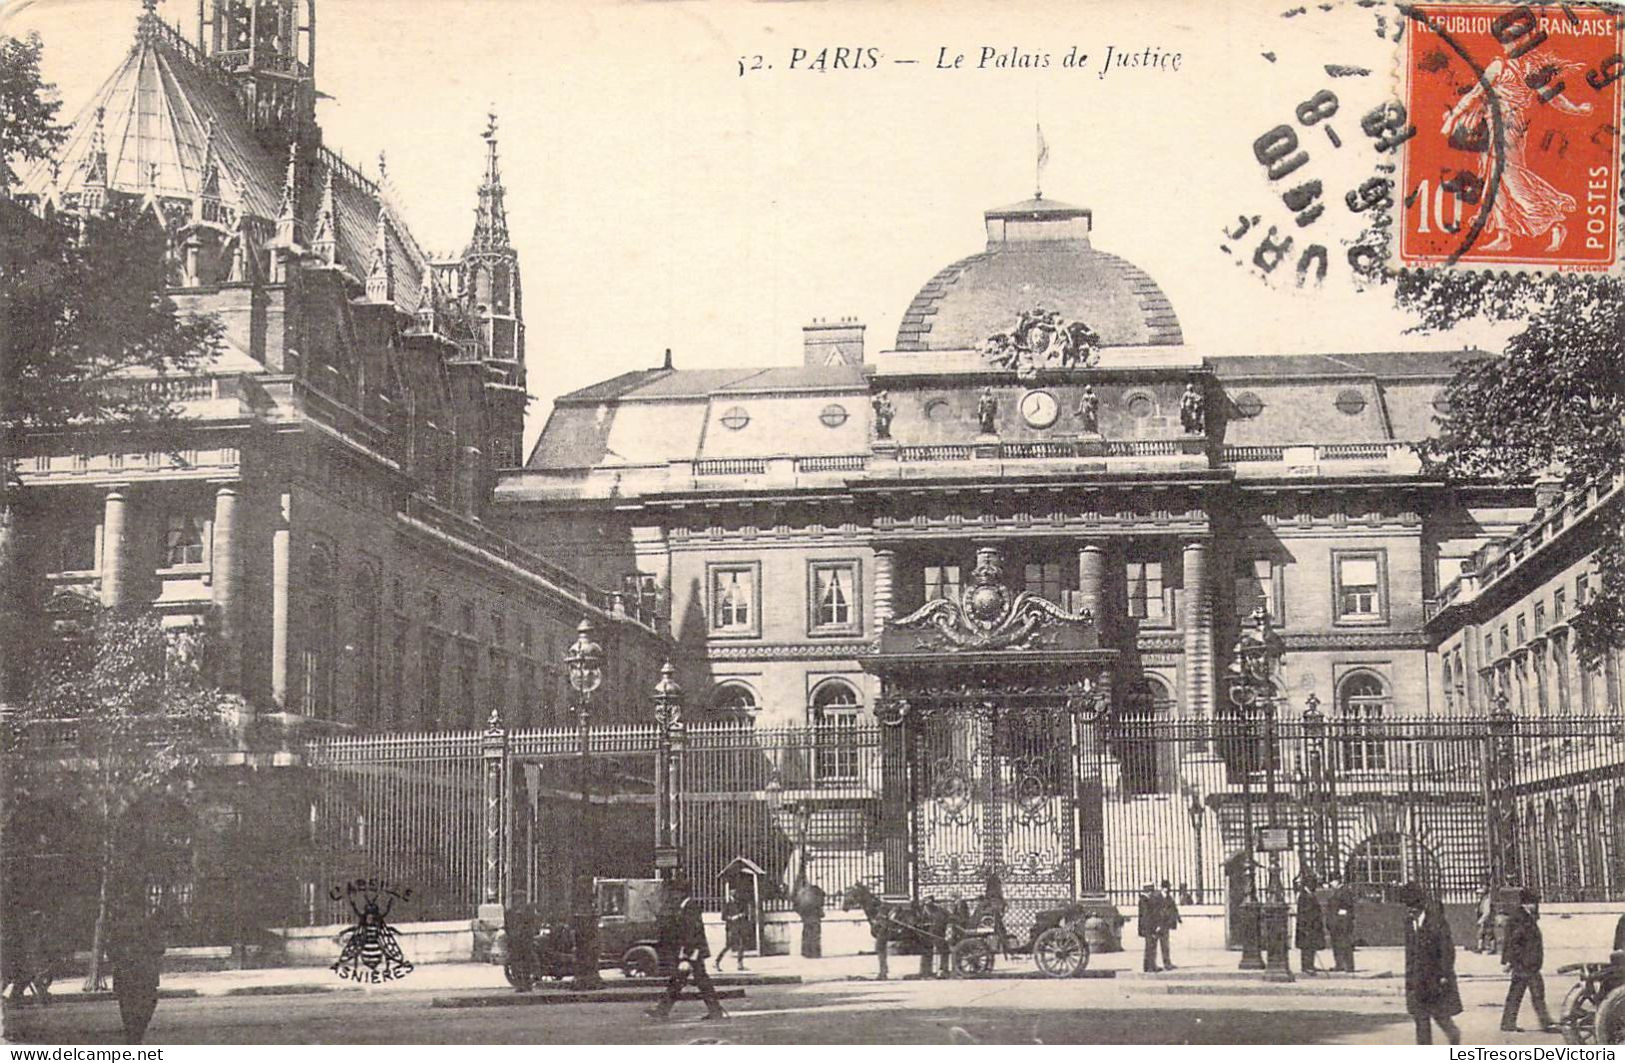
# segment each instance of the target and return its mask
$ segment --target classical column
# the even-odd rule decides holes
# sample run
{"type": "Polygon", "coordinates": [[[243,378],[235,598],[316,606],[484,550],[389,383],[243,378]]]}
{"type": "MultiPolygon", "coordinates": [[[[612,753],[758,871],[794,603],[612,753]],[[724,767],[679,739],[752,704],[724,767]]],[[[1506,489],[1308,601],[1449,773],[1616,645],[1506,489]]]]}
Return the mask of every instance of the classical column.
{"type": "Polygon", "coordinates": [[[1214,684],[1213,665],[1213,619],[1210,589],[1207,576],[1209,546],[1206,541],[1196,540],[1185,544],[1183,551],[1183,646],[1185,662],[1187,715],[1192,719],[1211,719],[1213,711],[1214,684]]]}
{"type": "Polygon", "coordinates": [[[290,553],[290,526],[291,494],[284,492],[280,497],[273,530],[272,547],[272,628],[271,651],[271,696],[280,711],[288,711],[289,635],[291,558],[290,553]]]}
{"type": "Polygon", "coordinates": [[[1106,557],[1104,548],[1100,542],[1090,541],[1080,546],[1078,555],[1079,571],[1079,594],[1083,607],[1089,610],[1095,621],[1097,632],[1101,630],[1106,557]]]}
{"type": "Polygon", "coordinates": [[[894,593],[894,581],[895,551],[888,549],[876,549],[875,554],[874,599],[874,634],[878,636],[884,628],[885,624],[895,617],[894,593]]]}
{"type": "Polygon", "coordinates": [[[105,496],[104,505],[101,596],[104,605],[113,608],[126,604],[128,591],[127,556],[127,498],[124,485],[109,488],[105,496]]]}
{"type": "Polygon", "coordinates": [[[239,487],[234,483],[216,485],[211,558],[213,600],[218,611],[220,638],[223,646],[228,684],[238,679],[238,663],[242,656],[240,623],[241,609],[241,548],[238,523],[239,487]]]}

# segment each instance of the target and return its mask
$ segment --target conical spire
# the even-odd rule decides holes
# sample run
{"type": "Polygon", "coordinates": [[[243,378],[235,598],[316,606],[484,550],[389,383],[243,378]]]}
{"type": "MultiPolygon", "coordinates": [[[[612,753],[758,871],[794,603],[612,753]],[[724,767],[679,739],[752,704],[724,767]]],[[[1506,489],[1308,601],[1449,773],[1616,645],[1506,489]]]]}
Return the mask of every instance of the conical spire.
{"type": "Polygon", "coordinates": [[[381,196],[378,203],[377,224],[371,262],[366,284],[367,299],[371,302],[380,303],[393,302],[394,294],[393,282],[394,276],[388,234],[388,214],[381,196]]]}
{"type": "Polygon", "coordinates": [[[289,248],[298,244],[300,227],[298,193],[298,141],[290,141],[285,179],[277,222],[277,242],[289,248]]]}
{"type": "Polygon", "coordinates": [[[437,312],[438,293],[434,278],[434,267],[426,266],[422,273],[416,312],[418,331],[428,334],[434,334],[438,328],[437,312]]]}
{"type": "Polygon", "coordinates": [[[90,148],[85,161],[86,173],[85,184],[105,187],[108,183],[106,142],[104,129],[105,107],[98,107],[95,113],[95,120],[92,132],[90,148]]]}
{"type": "Polygon", "coordinates": [[[220,191],[220,172],[216,150],[216,120],[212,115],[208,121],[203,156],[200,171],[200,191],[202,196],[219,199],[220,191]]]}
{"type": "Polygon", "coordinates": [[[504,200],[505,191],[501,181],[498,158],[496,133],[497,119],[493,110],[488,116],[488,124],[484,136],[487,146],[486,172],[479,190],[475,227],[471,250],[503,250],[508,248],[509,239],[504,200]]]}
{"type": "Polygon", "coordinates": [[[336,219],[333,184],[333,166],[325,166],[323,189],[314,232],[312,239],[312,252],[323,262],[328,265],[335,265],[337,260],[336,219]]]}

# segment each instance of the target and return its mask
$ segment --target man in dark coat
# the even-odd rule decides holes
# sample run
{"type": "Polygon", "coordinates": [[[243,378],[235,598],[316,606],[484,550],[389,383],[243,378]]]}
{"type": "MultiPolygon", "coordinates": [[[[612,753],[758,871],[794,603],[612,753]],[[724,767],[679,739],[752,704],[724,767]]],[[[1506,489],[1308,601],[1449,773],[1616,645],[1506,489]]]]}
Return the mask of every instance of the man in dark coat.
{"type": "Polygon", "coordinates": [[[1520,894],[1520,906],[1509,914],[1502,957],[1503,967],[1510,971],[1511,977],[1499,1027],[1506,1032],[1518,1032],[1517,1020],[1525,990],[1529,993],[1538,1019],[1544,1030],[1553,1031],[1557,1028],[1547,1007],[1541,970],[1544,961],[1542,935],[1538,925],[1539,894],[1525,887],[1520,894]]]}
{"type": "Polygon", "coordinates": [[[1329,881],[1331,889],[1323,909],[1327,933],[1334,959],[1334,971],[1353,973],[1355,969],[1354,959],[1355,945],[1355,895],[1351,887],[1338,875],[1334,874],[1329,881]]]}
{"type": "Polygon", "coordinates": [[[1460,1043],[1460,1031],[1453,1018],[1463,1010],[1455,972],[1455,946],[1441,907],[1413,881],[1401,887],[1398,897],[1408,908],[1405,945],[1406,1009],[1414,1020],[1417,1044],[1432,1044],[1432,1024],[1436,1022],[1453,1045],[1460,1043]]]}
{"type": "Polygon", "coordinates": [[[1157,939],[1160,951],[1162,967],[1166,970],[1174,969],[1170,956],[1170,937],[1172,930],[1181,923],[1180,911],[1169,881],[1165,879],[1161,883],[1160,896],[1162,909],[1159,921],[1157,939]]]}
{"type": "Polygon", "coordinates": [[[821,888],[814,884],[802,881],[794,892],[793,899],[794,908],[802,923],[801,954],[803,958],[821,958],[821,925],[825,910],[826,894],[821,888]]]}
{"type": "Polygon", "coordinates": [[[162,928],[158,914],[149,909],[145,897],[137,894],[113,913],[106,948],[112,972],[114,994],[118,1004],[127,1044],[141,1044],[156,1007],[162,960],[165,949],[162,928]]]}
{"type": "Polygon", "coordinates": [[[933,955],[939,960],[938,978],[951,978],[951,944],[952,914],[948,906],[941,903],[934,897],[927,897],[921,909],[922,924],[932,936],[922,939],[920,957],[920,978],[929,978],[933,976],[933,955]]]}
{"type": "Polygon", "coordinates": [[[1142,970],[1147,973],[1156,973],[1161,970],[1157,965],[1157,951],[1162,913],[1161,899],[1153,883],[1145,883],[1138,898],[1137,919],[1137,932],[1144,942],[1143,963],[1142,970]]]}
{"type": "Polygon", "coordinates": [[[658,930],[661,955],[673,968],[664,999],[647,1013],[651,1018],[664,1019],[668,1017],[690,975],[707,1007],[706,1020],[718,1020],[727,1018],[705,966],[705,961],[710,955],[700,903],[690,896],[689,880],[684,872],[678,870],[667,885],[658,930]]]}
{"type": "Polygon", "coordinates": [[[724,947],[716,956],[717,967],[720,972],[724,956],[731,950],[735,954],[738,971],[745,971],[744,952],[753,935],[749,905],[741,896],[741,890],[729,885],[721,913],[724,921],[725,939],[724,947]]]}
{"type": "Polygon", "coordinates": [[[1295,942],[1301,957],[1301,969],[1304,974],[1317,974],[1316,953],[1326,947],[1326,930],[1323,911],[1317,893],[1318,881],[1313,874],[1306,872],[1299,878],[1296,902],[1296,923],[1295,942]]]}

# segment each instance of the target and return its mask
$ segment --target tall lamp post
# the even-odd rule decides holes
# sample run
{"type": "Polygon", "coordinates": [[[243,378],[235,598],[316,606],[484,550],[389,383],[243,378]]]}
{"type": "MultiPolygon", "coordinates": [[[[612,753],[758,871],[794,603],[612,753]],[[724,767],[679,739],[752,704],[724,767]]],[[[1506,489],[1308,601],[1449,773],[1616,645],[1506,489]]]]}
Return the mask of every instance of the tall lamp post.
{"type": "Polygon", "coordinates": [[[1292,981],[1287,955],[1288,939],[1288,912],[1282,875],[1280,853],[1290,846],[1289,832],[1280,826],[1276,787],[1276,733],[1274,676],[1284,652],[1281,641],[1271,628],[1267,612],[1260,606],[1251,617],[1252,629],[1243,631],[1231,653],[1231,698],[1250,720],[1257,715],[1264,717],[1266,824],[1258,837],[1248,836],[1248,860],[1252,863],[1255,847],[1266,850],[1268,873],[1265,901],[1259,902],[1254,890],[1250,899],[1257,916],[1258,939],[1265,956],[1265,980],[1292,981]]]}
{"type": "MultiPolygon", "coordinates": [[[[576,639],[565,656],[569,684],[576,695],[578,750],[579,821],[575,853],[592,853],[594,848],[589,844],[590,722],[592,697],[603,682],[604,650],[594,639],[595,628],[590,619],[584,618],[578,626],[576,639]]],[[[590,875],[584,873],[579,857],[573,861],[573,911],[576,940],[574,982],[577,987],[592,988],[603,985],[598,968],[598,945],[597,922],[590,875]]]]}
{"type": "Polygon", "coordinates": [[[1201,800],[1199,792],[1193,787],[1188,787],[1185,792],[1190,802],[1186,810],[1190,821],[1194,843],[1195,857],[1195,880],[1197,903],[1206,903],[1205,892],[1205,872],[1202,831],[1206,809],[1201,800]]]}
{"type": "Polygon", "coordinates": [[[677,749],[682,740],[684,726],[681,718],[683,691],[675,679],[672,663],[668,659],[663,666],[653,694],[655,719],[658,727],[657,796],[657,814],[655,860],[656,877],[668,880],[681,864],[680,850],[677,842],[678,832],[676,799],[677,749]]]}

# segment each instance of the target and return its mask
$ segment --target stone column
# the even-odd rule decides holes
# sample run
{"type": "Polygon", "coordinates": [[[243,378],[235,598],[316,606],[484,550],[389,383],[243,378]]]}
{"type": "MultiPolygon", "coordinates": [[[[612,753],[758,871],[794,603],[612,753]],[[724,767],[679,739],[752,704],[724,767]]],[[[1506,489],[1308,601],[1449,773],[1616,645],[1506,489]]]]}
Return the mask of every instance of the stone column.
{"type": "Polygon", "coordinates": [[[1209,544],[1201,539],[1184,544],[1183,553],[1183,606],[1181,618],[1185,664],[1187,717],[1191,719],[1211,719],[1213,714],[1214,684],[1213,616],[1208,575],[1209,544]]]}
{"type": "Polygon", "coordinates": [[[241,613],[241,547],[238,522],[239,488],[236,482],[216,485],[211,558],[213,600],[218,611],[220,636],[225,664],[225,677],[228,685],[237,682],[239,663],[242,657],[240,617],[241,613]]]}
{"type": "Polygon", "coordinates": [[[1083,607],[1089,610],[1094,619],[1097,632],[1102,628],[1104,602],[1103,595],[1106,555],[1103,545],[1095,540],[1080,546],[1078,555],[1080,596],[1083,607]]]}
{"type": "Polygon", "coordinates": [[[888,549],[876,549],[875,554],[874,597],[873,611],[874,619],[874,635],[878,636],[884,628],[885,624],[895,617],[894,586],[895,551],[888,549]]]}
{"type": "Polygon", "coordinates": [[[271,655],[271,696],[279,711],[288,711],[289,639],[291,554],[290,531],[291,495],[286,492],[281,494],[273,528],[272,547],[272,622],[271,655]]]}
{"type": "Polygon", "coordinates": [[[125,485],[119,485],[108,489],[104,501],[101,596],[104,605],[112,609],[126,604],[128,595],[127,528],[127,499],[125,485]]]}

